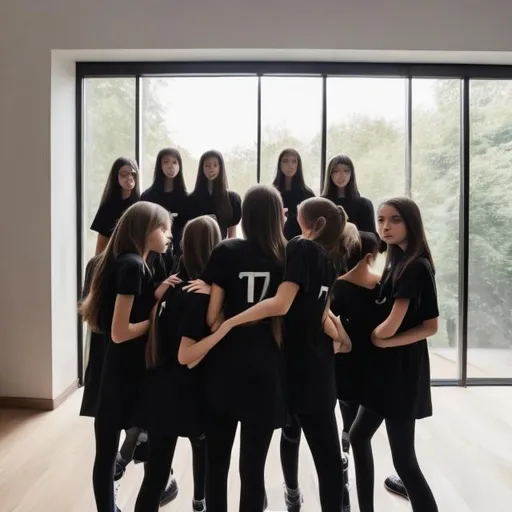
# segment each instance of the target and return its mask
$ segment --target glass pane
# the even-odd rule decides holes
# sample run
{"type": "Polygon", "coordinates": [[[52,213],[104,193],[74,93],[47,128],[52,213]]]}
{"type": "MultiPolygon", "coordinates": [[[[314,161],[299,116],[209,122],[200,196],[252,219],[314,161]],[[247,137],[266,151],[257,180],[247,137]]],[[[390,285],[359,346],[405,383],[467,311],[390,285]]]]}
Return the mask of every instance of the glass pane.
{"type": "Polygon", "coordinates": [[[84,231],[83,256],[84,268],[88,261],[95,253],[97,234],[89,229],[97,211],[110,169],[115,159],[122,156],[135,158],[135,78],[91,78],[84,80],[84,138],[83,145],[84,163],[83,192],[84,200],[83,225],[84,231]]]}
{"type": "Polygon", "coordinates": [[[185,77],[157,78],[143,78],[142,131],[142,154],[144,187],[151,185],[156,156],[160,149],[167,147],[176,147],[182,155],[184,177],[190,192],[195,184],[199,159],[202,153],[210,149],[219,150],[224,156],[230,189],[237,191],[242,197],[248,187],[256,183],[257,169],[257,95],[258,81],[257,77],[185,77]]]}
{"type": "Polygon", "coordinates": [[[320,191],[322,94],[322,79],[318,77],[262,77],[261,90],[262,97],[261,112],[262,133],[261,138],[261,183],[270,184],[274,179],[276,171],[278,157],[281,151],[286,148],[295,148],[301,156],[306,184],[318,195],[320,191]]]}
{"type": "MultiPolygon", "coordinates": [[[[354,164],[358,187],[361,195],[371,200],[376,211],[382,201],[394,196],[403,196],[405,192],[405,130],[406,108],[406,80],[401,78],[328,77],[327,82],[327,163],[332,156],[340,153],[348,155],[354,164]]],[[[376,263],[377,270],[383,270],[385,257],[380,255],[376,263]]]]}
{"type": "Polygon", "coordinates": [[[458,324],[458,284],[460,153],[460,80],[414,79],[412,83],[412,197],[420,207],[428,241],[432,252],[436,271],[436,279],[440,314],[438,333],[429,339],[432,378],[457,378],[458,374],[457,330],[458,324]]]}
{"type": "Polygon", "coordinates": [[[475,378],[512,378],[512,291],[510,285],[512,281],[512,239],[511,235],[512,217],[511,199],[512,195],[511,171],[512,167],[512,81],[472,81],[470,89],[471,141],[470,169],[469,276],[468,343],[468,376],[475,378]]]}

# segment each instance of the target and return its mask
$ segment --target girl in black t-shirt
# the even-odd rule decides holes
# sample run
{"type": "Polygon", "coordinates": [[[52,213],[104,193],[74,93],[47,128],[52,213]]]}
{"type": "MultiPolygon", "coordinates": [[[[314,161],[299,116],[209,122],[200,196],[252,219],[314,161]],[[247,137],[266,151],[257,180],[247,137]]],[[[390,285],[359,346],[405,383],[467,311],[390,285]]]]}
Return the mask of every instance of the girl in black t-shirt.
{"type": "Polygon", "coordinates": [[[224,160],[222,155],[219,151],[209,150],[200,157],[195,187],[189,197],[188,210],[188,218],[191,219],[203,215],[214,215],[220,227],[223,239],[236,237],[236,228],[241,218],[241,198],[237,193],[228,189],[228,183],[224,160]]]}
{"type": "Polygon", "coordinates": [[[276,174],[273,183],[281,195],[286,213],[286,221],[284,227],[284,235],[288,241],[302,233],[297,219],[297,209],[299,204],[306,199],[315,195],[311,189],[305,184],[301,157],[295,149],[289,148],[282,151],[278,158],[276,174]]]}
{"type": "Polygon", "coordinates": [[[167,211],[158,205],[146,202],[139,202],[129,208],[120,219],[105,250],[101,255],[95,270],[89,292],[80,307],[84,319],[94,331],[104,333],[106,348],[95,420],[96,454],[93,473],[93,485],[98,512],[111,512],[115,510],[114,499],[114,468],[121,430],[134,426],[133,414],[145,373],[145,348],[150,314],[156,303],[173,281],[167,280],[157,287],[146,261],[149,251],[164,253],[170,242],[171,219],[167,211]]]}
{"type": "MultiPolygon", "coordinates": [[[[325,176],[325,181],[322,196],[343,207],[347,213],[348,219],[351,223],[355,224],[358,230],[376,233],[375,214],[372,202],[368,199],[361,196],[358,189],[354,165],[352,161],[347,155],[340,154],[332,157],[328,164],[325,176]]],[[[358,261],[354,261],[350,268],[358,263],[358,261]]]]}
{"type": "Polygon", "coordinates": [[[407,490],[414,512],[437,512],[437,505],[430,489],[418,465],[414,448],[415,420],[432,415],[429,360],[426,338],[436,333],[439,316],[433,262],[425,234],[420,212],[416,204],[406,197],[388,200],[379,207],[378,222],[379,235],[387,245],[387,260],[377,304],[377,314],[382,320],[372,333],[373,344],[377,347],[374,356],[372,371],[368,378],[367,392],[350,432],[350,437],[354,458],[360,512],[373,512],[373,460],[371,448],[371,439],[381,423],[385,421],[395,468],[407,490]]]}
{"type": "Polygon", "coordinates": [[[117,223],[126,209],[139,200],[140,196],[139,175],[137,164],[131,159],[120,157],[114,161],[108,177],[107,182],[100,203],[99,207],[90,229],[98,233],[96,249],[95,255],[102,253],[106,247],[117,223]]]}
{"type": "Polygon", "coordinates": [[[373,233],[362,231],[359,235],[359,244],[354,252],[353,259],[358,262],[350,271],[343,275],[335,282],[331,297],[331,311],[339,317],[352,342],[352,352],[345,354],[337,354],[336,359],[336,374],[338,402],[343,420],[342,445],[344,452],[349,452],[349,432],[356,416],[365,390],[369,365],[368,354],[375,350],[371,342],[371,333],[376,326],[375,315],[376,301],[379,291],[380,275],[372,272],[372,265],[377,255],[380,242],[379,238],[373,233]]]}
{"type": "Polygon", "coordinates": [[[188,196],[183,174],[183,167],[181,154],[176,148],[165,148],[159,152],[156,159],[152,185],[142,193],[141,200],[153,202],[160,205],[170,212],[173,218],[172,229],[173,240],[172,247],[165,256],[165,260],[167,272],[170,273],[173,267],[173,256],[176,257],[180,255],[181,251],[180,247],[182,232],[187,219],[186,209],[188,196]]]}
{"type": "MultiPolygon", "coordinates": [[[[232,329],[220,344],[211,351],[205,363],[204,395],[207,407],[207,425],[208,467],[207,496],[208,510],[218,512],[227,510],[227,481],[233,444],[238,423],[241,424],[239,469],[241,482],[240,511],[265,510],[265,492],[264,473],[266,458],[274,430],[286,423],[287,409],[285,399],[283,356],[278,344],[280,333],[276,320],[263,321],[232,329]]],[[[245,239],[224,240],[213,252],[203,279],[212,283],[208,319],[210,326],[218,323],[220,316],[232,317],[274,294],[282,280],[286,241],[283,235],[283,205],[278,192],[271,186],[258,185],[249,189],[244,198],[242,209],[242,226],[245,239]]]]}
{"type": "MultiPolygon", "coordinates": [[[[350,342],[340,322],[329,310],[330,291],[338,275],[336,266],[344,249],[342,245],[343,234],[346,224],[346,215],[343,209],[322,198],[309,198],[298,206],[298,222],[303,235],[287,243],[283,281],[279,286],[275,296],[264,300],[224,322],[220,328],[231,329],[239,325],[277,316],[284,316],[284,354],[286,369],[289,409],[303,429],[314,460],[319,482],[320,499],[323,512],[341,512],[344,481],[341,451],[334,409],[336,402],[333,339],[338,342],[338,350],[350,351],[350,342]]],[[[298,442],[295,449],[281,453],[286,486],[285,494],[287,509],[299,511],[302,498],[297,484],[298,458],[298,442]]]]}
{"type": "MultiPolygon", "coordinates": [[[[201,293],[188,293],[179,285],[165,292],[158,306],[158,313],[150,333],[146,356],[149,371],[143,399],[142,418],[149,434],[149,457],[144,478],[135,507],[136,512],[155,512],[159,509],[160,497],[168,480],[178,437],[189,437],[193,454],[194,490],[193,510],[199,512],[206,511],[205,496],[206,453],[203,414],[200,397],[200,386],[202,378],[201,366],[196,369],[189,369],[186,365],[195,366],[195,360],[190,359],[190,348],[211,333],[206,322],[209,296],[201,293]]],[[[207,216],[202,216],[187,223],[183,233],[182,276],[183,280],[200,278],[213,249],[220,241],[220,230],[215,220],[207,216]]]]}

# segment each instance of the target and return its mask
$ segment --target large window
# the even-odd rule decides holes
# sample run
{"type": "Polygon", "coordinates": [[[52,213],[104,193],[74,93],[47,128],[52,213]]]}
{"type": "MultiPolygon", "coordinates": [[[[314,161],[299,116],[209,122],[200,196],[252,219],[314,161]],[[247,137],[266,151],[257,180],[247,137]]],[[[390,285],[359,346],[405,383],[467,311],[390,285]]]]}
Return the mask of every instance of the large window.
{"type": "Polygon", "coordinates": [[[136,82],[135,78],[95,78],[85,80],[84,93],[83,181],[84,197],[83,225],[84,241],[82,251],[84,266],[95,253],[97,234],[92,232],[89,228],[96,214],[111,167],[115,159],[122,156],[134,158],[136,153],[135,146],[135,96],[136,82]]]}
{"type": "Polygon", "coordinates": [[[258,103],[257,93],[258,81],[256,77],[177,77],[173,78],[144,78],[142,90],[142,165],[145,188],[151,184],[156,156],[160,149],[171,146],[179,149],[183,159],[184,174],[187,187],[192,190],[196,180],[199,158],[206,151],[212,149],[220,151],[224,156],[228,178],[229,187],[242,195],[255,181],[257,165],[257,125],[258,103]]]}
{"type": "Polygon", "coordinates": [[[480,378],[499,377],[512,377],[512,230],[512,81],[475,81],[471,81],[470,94],[470,190],[469,261],[468,376],[480,378]]]}
{"type": "Polygon", "coordinates": [[[457,356],[458,299],[459,215],[460,163],[460,80],[413,79],[412,84],[412,197],[417,203],[421,210],[427,238],[434,260],[440,313],[438,333],[429,339],[431,358],[431,371],[433,378],[456,378],[458,373],[457,356]]]}
{"type": "MultiPolygon", "coordinates": [[[[460,384],[483,382],[475,379],[506,379],[512,384],[512,291],[512,243],[510,238],[512,183],[512,69],[459,66],[362,65],[323,63],[199,63],[79,64],[77,78],[83,82],[82,115],[81,175],[83,187],[82,236],[82,268],[95,252],[96,236],[89,228],[98,207],[112,162],[120,155],[139,159],[142,190],[151,185],[157,152],[164,147],[177,147],[183,156],[183,171],[189,191],[194,187],[200,155],[209,149],[218,149],[224,155],[230,188],[243,195],[256,182],[270,184],[274,179],[279,152],[292,146],[301,153],[306,182],[318,195],[323,190],[321,180],[330,157],[343,152],[354,161],[360,193],[373,201],[375,210],[387,197],[409,195],[419,204],[435,264],[440,314],[438,333],[429,339],[432,378],[460,384]],[[460,322],[461,311],[469,323],[460,322]],[[465,189],[469,175],[469,195],[465,189]],[[467,356],[467,368],[461,365],[467,356]]],[[[380,256],[377,267],[382,270],[384,257],[380,256]]]]}

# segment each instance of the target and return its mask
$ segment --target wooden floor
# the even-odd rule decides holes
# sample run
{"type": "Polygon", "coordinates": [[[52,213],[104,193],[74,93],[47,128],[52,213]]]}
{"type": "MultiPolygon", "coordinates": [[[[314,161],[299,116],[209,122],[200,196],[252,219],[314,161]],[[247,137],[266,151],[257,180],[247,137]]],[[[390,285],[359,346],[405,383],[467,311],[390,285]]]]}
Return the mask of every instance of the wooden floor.
{"type": "MultiPolygon", "coordinates": [[[[512,510],[512,388],[433,388],[435,417],[418,422],[417,445],[420,462],[437,498],[440,512],[507,512],[512,510]]],[[[81,395],[80,390],[59,409],[50,413],[0,410],[0,512],[87,512],[95,510],[91,485],[91,470],[94,452],[92,420],[77,416],[81,395]]],[[[382,480],[392,469],[385,429],[380,429],[374,441],[376,476],[376,512],[404,512],[410,509],[407,502],[388,494],[382,487],[382,480]]],[[[187,440],[179,443],[174,467],[181,489],[177,500],[163,510],[167,512],[190,512],[191,488],[191,456],[187,440]]],[[[267,486],[270,510],[283,510],[282,483],[276,432],[267,464],[267,486]]],[[[305,494],[304,512],[320,512],[316,480],[308,447],[303,442],[300,473],[300,481],[305,494]]],[[[121,488],[119,504],[123,512],[132,512],[143,468],[130,465],[121,488]]],[[[239,487],[236,471],[238,452],[234,450],[229,486],[231,511],[236,511],[239,487]]],[[[352,511],[357,512],[355,487],[352,476],[352,511]]]]}

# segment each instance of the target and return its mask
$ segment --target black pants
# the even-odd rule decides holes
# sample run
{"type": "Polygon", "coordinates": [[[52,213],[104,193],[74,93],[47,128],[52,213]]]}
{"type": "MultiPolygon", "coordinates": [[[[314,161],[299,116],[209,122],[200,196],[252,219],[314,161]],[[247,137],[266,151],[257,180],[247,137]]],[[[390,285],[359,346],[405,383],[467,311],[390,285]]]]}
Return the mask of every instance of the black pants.
{"type": "MultiPolygon", "coordinates": [[[[438,512],[437,506],[431,490],[419,467],[414,448],[415,430],[415,419],[399,420],[386,419],[385,421],[394,467],[405,486],[414,512],[438,512]]],[[[377,430],[384,420],[383,417],[361,406],[350,432],[350,440],[353,452],[360,512],[374,512],[374,467],[371,440],[377,430]]]]}
{"type": "MultiPolygon", "coordinates": [[[[241,426],[239,470],[241,485],[239,512],[262,512],[264,507],[265,491],[264,471],[267,456],[274,428],[242,422],[241,426]]],[[[208,426],[206,434],[207,454],[206,500],[208,512],[227,512],[227,482],[232,450],[238,422],[232,418],[214,413],[209,413],[208,426]]]]}
{"type": "MultiPolygon", "coordinates": [[[[157,512],[159,508],[161,497],[170,476],[172,463],[177,442],[177,436],[163,436],[149,433],[149,459],[145,466],[145,473],[141,488],[138,495],[135,507],[135,512],[157,512]]],[[[194,500],[204,500],[205,490],[206,458],[206,449],[205,437],[189,438],[192,446],[193,458],[194,500]]]]}
{"type": "Polygon", "coordinates": [[[340,400],[338,401],[341,414],[343,421],[343,432],[348,434],[355,419],[357,415],[359,407],[359,404],[352,402],[348,402],[340,400]]]}
{"type": "Polygon", "coordinates": [[[121,430],[114,426],[107,420],[95,418],[95,429],[96,451],[93,472],[93,488],[96,502],[97,512],[112,512],[115,510],[114,499],[114,474],[116,457],[118,449],[121,430]]]}
{"type": "Polygon", "coordinates": [[[344,479],[341,451],[336,420],[334,410],[322,413],[297,415],[287,427],[283,428],[281,439],[281,462],[286,486],[290,489],[298,489],[298,464],[301,426],[312,454],[318,477],[320,498],[322,512],[338,512],[342,510],[344,479]]]}

